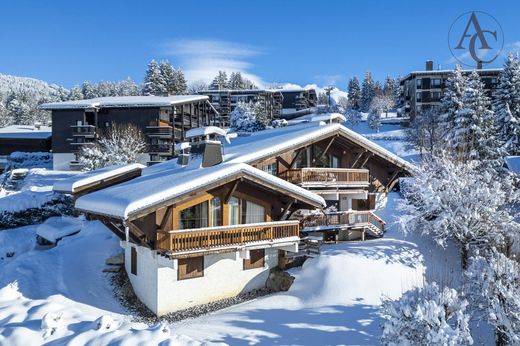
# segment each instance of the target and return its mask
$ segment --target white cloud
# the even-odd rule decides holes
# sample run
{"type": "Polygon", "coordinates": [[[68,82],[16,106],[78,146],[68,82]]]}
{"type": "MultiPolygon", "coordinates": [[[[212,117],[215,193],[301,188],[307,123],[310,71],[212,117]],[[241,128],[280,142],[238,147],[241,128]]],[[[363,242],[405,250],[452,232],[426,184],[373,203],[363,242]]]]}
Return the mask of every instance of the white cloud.
{"type": "Polygon", "coordinates": [[[193,40],[185,39],[170,42],[164,45],[163,51],[164,55],[175,57],[175,63],[180,65],[183,69],[187,79],[190,81],[202,80],[209,83],[219,70],[223,70],[229,73],[239,71],[241,72],[243,76],[251,80],[260,87],[266,85],[262,78],[250,72],[253,65],[250,61],[251,58],[263,53],[262,49],[248,45],[228,41],[205,39],[193,40]]]}

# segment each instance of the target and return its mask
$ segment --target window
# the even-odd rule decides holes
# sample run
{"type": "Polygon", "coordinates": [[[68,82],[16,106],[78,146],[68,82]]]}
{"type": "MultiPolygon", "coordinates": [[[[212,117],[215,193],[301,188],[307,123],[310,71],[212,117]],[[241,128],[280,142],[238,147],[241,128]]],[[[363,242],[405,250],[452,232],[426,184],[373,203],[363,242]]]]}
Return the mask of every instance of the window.
{"type": "Polygon", "coordinates": [[[416,88],[419,89],[422,87],[422,79],[416,79],[416,88]]]}
{"type": "Polygon", "coordinates": [[[250,250],[250,258],[248,259],[244,259],[243,264],[244,270],[252,269],[257,268],[263,268],[265,264],[265,250],[263,249],[258,249],[256,250],[250,250]]]}
{"type": "Polygon", "coordinates": [[[211,200],[211,210],[210,208],[211,216],[211,226],[213,227],[218,226],[222,226],[222,210],[221,199],[218,197],[216,197],[211,200]]]}
{"type": "Polygon", "coordinates": [[[435,101],[440,101],[441,97],[441,93],[439,92],[432,92],[432,101],[437,102],[435,101]]]}
{"type": "Polygon", "coordinates": [[[131,247],[131,257],[130,261],[131,265],[131,274],[136,275],[137,275],[137,254],[136,249],[135,247],[131,247]]]}
{"type": "Polygon", "coordinates": [[[239,199],[235,197],[231,197],[229,200],[228,204],[229,216],[228,214],[229,221],[229,225],[235,225],[239,224],[239,199]]]}
{"type": "Polygon", "coordinates": [[[178,280],[182,280],[200,277],[203,277],[204,269],[204,256],[195,257],[180,259],[178,259],[178,280]]]}
{"type": "Polygon", "coordinates": [[[197,228],[208,227],[208,201],[206,201],[185,209],[184,209],[179,212],[179,229],[190,229],[197,228]]]}
{"type": "Polygon", "coordinates": [[[242,224],[256,223],[265,222],[265,208],[258,204],[245,200],[241,200],[242,209],[242,224]]]}
{"type": "Polygon", "coordinates": [[[331,154],[330,157],[331,168],[339,168],[339,158],[331,154]]]}
{"type": "Polygon", "coordinates": [[[439,78],[435,78],[431,80],[431,87],[434,88],[440,88],[441,86],[441,79],[439,78]]]}
{"type": "Polygon", "coordinates": [[[416,95],[416,100],[417,102],[421,102],[422,98],[421,92],[417,92],[416,95]]]}
{"type": "Polygon", "coordinates": [[[271,163],[273,164],[265,165],[262,167],[263,171],[264,171],[274,176],[277,176],[277,164],[275,163],[271,163]]]}
{"type": "Polygon", "coordinates": [[[82,126],[83,125],[83,121],[81,120],[77,120],[76,123],[77,126],[82,126]]]}

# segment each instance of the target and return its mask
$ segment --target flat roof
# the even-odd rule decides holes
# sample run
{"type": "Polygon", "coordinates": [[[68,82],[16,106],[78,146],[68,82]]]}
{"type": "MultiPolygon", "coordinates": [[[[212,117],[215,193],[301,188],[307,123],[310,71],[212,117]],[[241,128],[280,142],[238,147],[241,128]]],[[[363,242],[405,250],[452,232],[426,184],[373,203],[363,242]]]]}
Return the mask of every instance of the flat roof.
{"type": "MultiPolygon", "coordinates": [[[[444,69],[442,70],[419,70],[413,71],[408,74],[402,78],[401,77],[401,81],[403,81],[418,75],[442,75],[449,74],[453,73],[454,69],[444,69]]],[[[494,68],[492,69],[469,69],[461,70],[462,73],[470,73],[474,71],[477,71],[480,75],[480,73],[485,74],[499,73],[504,69],[500,68],[494,68]]]]}
{"type": "Polygon", "coordinates": [[[36,139],[46,139],[52,137],[52,128],[48,126],[41,126],[38,128],[32,125],[12,125],[0,129],[0,138],[4,138],[36,139]]]}
{"type": "Polygon", "coordinates": [[[109,97],[104,97],[89,99],[50,103],[45,103],[39,106],[40,109],[49,110],[79,109],[102,108],[132,108],[155,107],[166,107],[181,104],[208,100],[209,98],[204,95],[175,95],[173,96],[131,96],[109,97]]]}

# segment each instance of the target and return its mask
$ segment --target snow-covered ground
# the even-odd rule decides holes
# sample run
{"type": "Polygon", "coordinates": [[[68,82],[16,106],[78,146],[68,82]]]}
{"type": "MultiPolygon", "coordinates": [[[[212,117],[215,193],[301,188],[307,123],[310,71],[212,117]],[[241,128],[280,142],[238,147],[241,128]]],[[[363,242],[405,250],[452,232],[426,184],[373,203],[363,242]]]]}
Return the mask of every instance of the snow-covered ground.
{"type": "MultiPolygon", "coordinates": [[[[461,276],[459,256],[455,248],[442,249],[427,238],[415,235],[406,237],[392,224],[396,215],[395,205],[401,196],[397,193],[390,193],[387,199],[383,200],[377,213],[387,221],[387,232],[382,239],[323,246],[321,255],[307,261],[302,267],[290,270],[296,279],[289,291],[259,298],[196,318],[170,324],[166,323],[150,326],[135,322],[114,295],[109,274],[103,272],[105,260],[121,251],[118,239],[98,221],[86,221],[80,233],[62,239],[54,249],[40,249],[35,242],[37,224],[0,232],[0,345],[12,345],[69,344],[73,345],[140,344],[170,344],[193,345],[204,344],[261,345],[284,344],[313,345],[344,344],[378,344],[383,320],[379,312],[381,297],[398,298],[405,290],[422,285],[426,279],[457,287],[461,276]]],[[[404,134],[399,125],[383,123],[379,132],[369,129],[364,121],[353,128],[386,148],[408,159],[413,159],[416,153],[402,141],[404,134]]],[[[19,197],[35,192],[46,194],[51,183],[64,177],[62,172],[33,171],[25,182],[19,197]]],[[[13,205],[18,204],[11,195],[0,199],[0,204],[9,199],[13,205]]],[[[476,344],[486,344],[493,340],[481,339],[476,335],[476,344]]]]}
{"type": "MultiPolygon", "coordinates": [[[[457,252],[450,248],[443,250],[426,238],[416,237],[405,238],[391,224],[383,239],[324,246],[321,256],[306,261],[303,267],[291,270],[296,279],[290,291],[261,298],[193,319],[181,321],[170,325],[150,326],[133,322],[113,293],[108,274],[103,274],[104,260],[120,251],[117,238],[99,222],[87,222],[80,233],[63,239],[53,249],[43,250],[35,247],[36,225],[0,232],[0,344],[14,344],[35,345],[47,342],[54,344],[99,344],[144,341],[153,344],[170,338],[183,344],[213,343],[242,344],[300,344],[305,345],[338,344],[378,344],[381,320],[378,309],[381,296],[397,298],[406,290],[423,283],[424,276],[445,282],[452,277],[458,277],[459,262],[457,252]],[[102,315],[109,325],[97,330],[102,315]],[[47,325],[50,319],[55,325],[55,330],[47,325]]],[[[391,223],[395,201],[400,197],[397,193],[391,193],[385,207],[378,212],[391,223]]]]}

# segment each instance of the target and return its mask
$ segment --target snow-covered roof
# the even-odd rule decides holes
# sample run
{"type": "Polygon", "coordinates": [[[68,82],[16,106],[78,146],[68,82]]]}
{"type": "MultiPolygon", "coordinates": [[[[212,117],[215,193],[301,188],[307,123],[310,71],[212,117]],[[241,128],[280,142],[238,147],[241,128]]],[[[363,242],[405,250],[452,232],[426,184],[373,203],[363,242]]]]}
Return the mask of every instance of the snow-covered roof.
{"type": "Polygon", "coordinates": [[[241,162],[250,164],[274,156],[292,149],[300,148],[310,142],[316,141],[330,136],[336,134],[343,136],[354,143],[371,151],[376,155],[389,161],[410,172],[415,171],[415,166],[398,156],[359,134],[338,123],[328,124],[324,124],[321,122],[308,122],[305,123],[256,132],[249,136],[245,137],[239,137],[231,141],[231,144],[224,144],[224,161],[229,162],[241,162]]]}
{"type": "Polygon", "coordinates": [[[59,217],[52,217],[48,219],[43,223],[38,226],[36,230],[37,235],[53,243],[62,238],[71,235],[80,231],[82,227],[84,222],[84,218],[78,218],[67,216],[63,216],[59,217]]]}
{"type": "Polygon", "coordinates": [[[506,158],[506,162],[509,169],[514,172],[520,174],[520,156],[509,156],[507,157],[506,158]]]}
{"type": "Polygon", "coordinates": [[[34,126],[30,125],[12,125],[0,129],[0,137],[5,139],[9,138],[30,139],[46,139],[52,137],[52,128],[48,126],[41,126],[38,128],[34,126]]]}
{"type": "Polygon", "coordinates": [[[345,122],[346,120],[345,116],[339,113],[324,113],[320,114],[309,114],[295,118],[289,121],[289,123],[312,122],[318,122],[322,121],[327,123],[336,122],[345,122]]]}
{"type": "Polygon", "coordinates": [[[280,190],[314,206],[326,206],[323,198],[313,193],[244,163],[223,163],[212,167],[193,169],[178,169],[172,168],[141,176],[130,181],[94,192],[81,197],[76,202],[75,207],[79,210],[121,218],[126,218],[130,215],[135,214],[147,208],[182,196],[196,191],[216,185],[220,181],[235,177],[243,177],[258,180],[267,186],[280,190]]]}
{"type": "Polygon", "coordinates": [[[132,107],[136,108],[145,107],[166,107],[186,103],[209,100],[208,96],[202,95],[176,95],[174,96],[167,96],[163,97],[159,96],[131,96],[109,97],[104,97],[89,99],[50,103],[45,103],[39,106],[41,109],[50,110],[103,108],[119,108],[132,107]]]}
{"type": "Polygon", "coordinates": [[[203,127],[195,128],[191,129],[186,132],[186,137],[187,139],[195,137],[210,135],[216,135],[220,136],[225,137],[227,132],[223,129],[215,126],[205,126],[207,127],[203,127]]]}
{"type": "Polygon", "coordinates": [[[137,163],[124,165],[114,165],[98,169],[83,173],[64,179],[58,181],[54,183],[53,190],[62,193],[72,194],[77,192],[87,186],[98,183],[102,183],[107,180],[126,174],[133,171],[141,170],[147,166],[137,163]]]}

